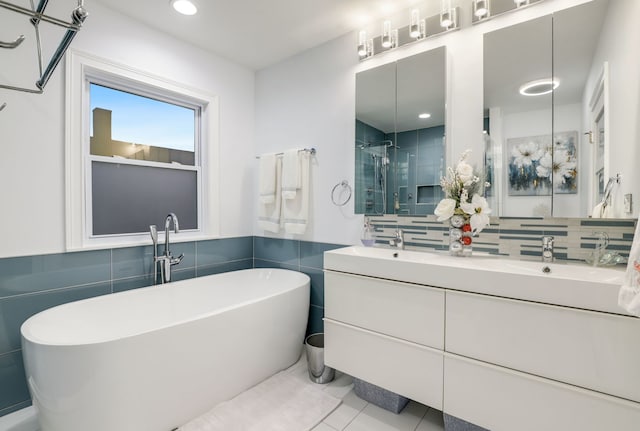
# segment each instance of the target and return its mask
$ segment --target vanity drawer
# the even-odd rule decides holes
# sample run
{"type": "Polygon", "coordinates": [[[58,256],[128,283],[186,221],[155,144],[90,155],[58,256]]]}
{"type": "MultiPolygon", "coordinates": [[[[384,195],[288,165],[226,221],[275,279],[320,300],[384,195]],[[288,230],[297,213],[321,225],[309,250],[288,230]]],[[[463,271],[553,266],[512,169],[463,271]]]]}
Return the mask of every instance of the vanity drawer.
{"type": "Polygon", "coordinates": [[[358,328],[328,319],[324,319],[325,345],[324,358],[327,365],[353,376],[437,409],[442,410],[443,376],[443,353],[430,348],[358,328]]]}
{"type": "Polygon", "coordinates": [[[331,319],[442,350],[444,346],[444,290],[399,282],[340,273],[325,271],[325,316],[331,319]]]}
{"type": "Polygon", "coordinates": [[[446,351],[498,365],[640,402],[640,319],[616,315],[466,293],[447,291],[446,306],[446,351]]]}
{"type": "Polygon", "coordinates": [[[541,378],[445,353],[444,364],[444,412],[492,431],[532,431],[551,430],[574,431],[635,431],[639,429],[640,419],[640,404],[541,378]]]}

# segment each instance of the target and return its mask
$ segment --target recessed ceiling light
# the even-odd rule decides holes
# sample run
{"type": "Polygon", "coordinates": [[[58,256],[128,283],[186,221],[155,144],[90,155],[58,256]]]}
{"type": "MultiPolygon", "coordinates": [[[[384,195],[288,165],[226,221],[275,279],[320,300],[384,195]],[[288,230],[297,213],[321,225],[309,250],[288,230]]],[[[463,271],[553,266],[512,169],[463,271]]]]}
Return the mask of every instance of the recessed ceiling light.
{"type": "Polygon", "coordinates": [[[538,96],[548,94],[555,90],[559,85],[559,81],[556,79],[540,79],[523,84],[519,89],[520,94],[527,96],[538,96]]]}
{"type": "Polygon", "coordinates": [[[192,1],[188,0],[171,0],[171,4],[174,9],[178,12],[184,15],[195,15],[197,12],[197,8],[196,4],[192,1]]]}
{"type": "Polygon", "coordinates": [[[431,114],[429,113],[422,113],[417,116],[421,119],[427,119],[431,117],[431,114]]]}

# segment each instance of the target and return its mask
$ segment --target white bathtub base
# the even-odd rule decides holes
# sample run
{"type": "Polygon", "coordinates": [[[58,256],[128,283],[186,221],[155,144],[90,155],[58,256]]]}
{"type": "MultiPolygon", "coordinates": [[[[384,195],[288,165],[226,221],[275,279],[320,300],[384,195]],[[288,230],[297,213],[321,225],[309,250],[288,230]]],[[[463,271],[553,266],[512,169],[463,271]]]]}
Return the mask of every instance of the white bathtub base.
{"type": "MultiPolygon", "coordinates": [[[[147,332],[100,343],[72,345],[48,345],[23,339],[23,348],[29,388],[39,416],[41,431],[169,431],[208,411],[212,406],[229,399],[298,361],[302,350],[308,310],[309,293],[308,278],[304,274],[292,273],[304,277],[301,286],[221,310],[212,315],[147,332]]],[[[176,294],[186,288],[175,283],[176,294]]]]}
{"type": "Polygon", "coordinates": [[[23,409],[14,412],[4,416],[0,417],[0,431],[40,431],[38,426],[36,410],[32,405],[23,409]]]}

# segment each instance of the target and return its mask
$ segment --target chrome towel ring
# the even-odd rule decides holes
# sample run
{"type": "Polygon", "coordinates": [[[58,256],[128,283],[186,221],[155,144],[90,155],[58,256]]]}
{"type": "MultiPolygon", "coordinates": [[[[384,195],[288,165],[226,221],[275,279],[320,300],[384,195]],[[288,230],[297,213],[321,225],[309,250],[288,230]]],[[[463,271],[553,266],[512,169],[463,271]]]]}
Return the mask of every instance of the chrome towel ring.
{"type": "Polygon", "coordinates": [[[348,182],[349,181],[344,180],[334,186],[331,193],[331,198],[334,205],[339,206],[343,206],[347,204],[350,200],[352,195],[352,189],[348,182]],[[341,197],[346,191],[347,195],[346,198],[341,203],[337,198],[341,197]],[[339,192],[336,198],[336,191],[340,191],[339,192]]]}

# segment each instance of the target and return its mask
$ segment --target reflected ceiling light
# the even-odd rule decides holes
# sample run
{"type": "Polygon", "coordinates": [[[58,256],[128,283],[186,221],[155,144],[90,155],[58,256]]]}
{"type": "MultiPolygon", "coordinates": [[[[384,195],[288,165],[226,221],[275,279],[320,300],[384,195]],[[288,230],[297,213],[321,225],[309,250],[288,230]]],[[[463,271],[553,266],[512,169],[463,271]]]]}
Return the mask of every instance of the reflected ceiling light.
{"type": "Polygon", "coordinates": [[[170,2],[173,8],[178,12],[184,15],[195,15],[197,12],[197,6],[193,1],[189,0],[171,0],[170,2]]]}
{"type": "Polygon", "coordinates": [[[427,119],[431,117],[431,114],[429,113],[422,113],[417,116],[421,119],[427,119]]]}
{"type": "Polygon", "coordinates": [[[445,28],[452,26],[454,22],[453,16],[453,12],[451,6],[451,0],[442,0],[441,2],[440,25],[445,28]]]}
{"type": "Polygon", "coordinates": [[[530,4],[529,3],[529,0],[514,0],[516,7],[519,7],[530,4]]]}
{"type": "Polygon", "coordinates": [[[479,18],[483,18],[489,15],[489,9],[488,0],[474,0],[474,15],[479,18]]]}
{"type": "Polygon", "coordinates": [[[548,94],[555,90],[559,85],[559,81],[556,79],[552,79],[542,79],[536,80],[523,84],[519,89],[520,94],[526,96],[538,96],[548,94]]]}

